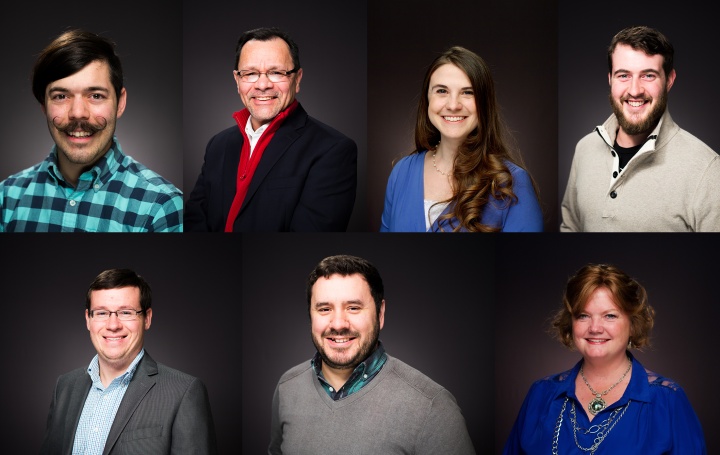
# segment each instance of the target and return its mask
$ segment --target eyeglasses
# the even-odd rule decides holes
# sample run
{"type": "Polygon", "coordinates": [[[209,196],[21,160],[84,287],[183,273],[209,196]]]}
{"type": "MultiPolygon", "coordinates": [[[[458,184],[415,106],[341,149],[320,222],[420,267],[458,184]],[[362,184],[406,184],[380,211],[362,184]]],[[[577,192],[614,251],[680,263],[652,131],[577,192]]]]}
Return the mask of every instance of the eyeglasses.
{"type": "Polygon", "coordinates": [[[257,82],[262,74],[267,75],[266,76],[270,82],[277,83],[284,82],[288,80],[291,74],[295,73],[299,70],[296,68],[294,69],[285,71],[281,70],[271,70],[266,72],[250,71],[242,71],[234,70],[233,72],[238,75],[241,81],[251,83],[257,82]]]}
{"type": "Polygon", "coordinates": [[[127,321],[136,319],[138,314],[142,313],[146,310],[120,310],[116,311],[100,310],[90,310],[89,314],[93,319],[101,321],[106,320],[110,318],[111,314],[115,313],[119,320],[123,320],[127,321]]]}

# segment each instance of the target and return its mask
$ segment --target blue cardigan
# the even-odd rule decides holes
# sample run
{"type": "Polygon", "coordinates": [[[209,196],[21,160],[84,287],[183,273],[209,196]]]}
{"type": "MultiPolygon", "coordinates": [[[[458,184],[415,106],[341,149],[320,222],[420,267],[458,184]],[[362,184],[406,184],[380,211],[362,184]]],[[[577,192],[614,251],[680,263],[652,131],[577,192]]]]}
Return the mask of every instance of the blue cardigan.
{"type": "MultiPolygon", "coordinates": [[[[423,171],[426,151],[403,157],[394,167],[388,181],[380,232],[425,232],[424,185],[423,171]]],[[[506,162],[513,179],[513,191],[517,197],[517,202],[509,205],[500,200],[492,199],[484,209],[481,220],[483,224],[499,227],[502,232],[517,232],[522,231],[543,232],[543,215],[528,173],[523,169],[510,162],[506,162]]],[[[435,220],[427,232],[450,231],[458,224],[456,218],[441,221],[435,220]]],[[[450,212],[454,206],[450,203],[442,214],[450,212]]]]}
{"type": "MultiPolygon", "coordinates": [[[[589,428],[606,420],[614,410],[630,402],[622,417],[616,417],[617,423],[598,447],[597,454],[688,455],[706,455],[707,451],[701,425],[683,389],[671,380],[644,369],[638,361],[631,356],[632,362],[632,374],[629,385],[620,399],[601,412],[590,422],[584,410],[577,400],[575,392],[575,382],[581,363],[577,363],[572,370],[537,381],[531,386],[503,451],[503,455],[551,454],[554,432],[563,404],[567,398],[558,440],[558,454],[581,454],[576,445],[569,413],[574,402],[578,427],[589,428]]],[[[578,441],[585,448],[593,445],[593,435],[577,431],[578,441]]]]}

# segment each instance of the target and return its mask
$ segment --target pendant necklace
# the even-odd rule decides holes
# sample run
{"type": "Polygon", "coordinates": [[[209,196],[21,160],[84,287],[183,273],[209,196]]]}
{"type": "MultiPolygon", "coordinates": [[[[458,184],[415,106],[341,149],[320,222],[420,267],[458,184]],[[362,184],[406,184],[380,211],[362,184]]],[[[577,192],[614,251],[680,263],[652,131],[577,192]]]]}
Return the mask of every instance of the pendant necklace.
{"type": "Polygon", "coordinates": [[[628,357],[628,366],[620,379],[606,390],[602,392],[598,392],[594,390],[585,377],[583,373],[583,365],[580,369],[580,374],[583,380],[591,392],[595,397],[588,405],[589,412],[596,415],[607,407],[606,402],[602,398],[602,396],[606,395],[615,387],[620,383],[621,383],[631,369],[632,363],[628,357]]]}

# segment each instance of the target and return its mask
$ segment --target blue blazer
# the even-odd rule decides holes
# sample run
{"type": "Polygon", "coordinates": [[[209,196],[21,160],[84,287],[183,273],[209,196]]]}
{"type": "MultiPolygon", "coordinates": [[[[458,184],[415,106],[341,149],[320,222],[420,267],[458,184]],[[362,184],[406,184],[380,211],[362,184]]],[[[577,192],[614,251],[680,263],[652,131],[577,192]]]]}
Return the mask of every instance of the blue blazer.
{"type": "MultiPolygon", "coordinates": [[[[234,225],[234,232],[259,231],[346,231],[355,201],[357,178],[357,146],[354,141],[332,128],[310,117],[299,104],[294,112],[283,122],[264,151],[251,182],[246,196],[234,225]]],[[[185,206],[184,215],[184,232],[203,231],[223,232],[236,190],[237,172],[244,138],[237,125],[216,134],[208,143],[202,170],[185,206]]]]}
{"type": "MultiPolygon", "coordinates": [[[[429,230],[426,231],[424,201],[424,162],[426,151],[403,157],[394,167],[388,181],[380,232],[426,232],[451,231],[458,223],[455,218],[438,221],[434,221],[429,230]]],[[[543,215],[528,173],[513,163],[507,162],[513,181],[513,191],[517,197],[517,202],[509,205],[499,200],[491,200],[484,209],[481,220],[483,224],[499,227],[502,232],[517,232],[522,231],[543,232],[543,215]]],[[[449,213],[453,207],[451,202],[442,214],[449,213]]]]}
{"type": "MultiPolygon", "coordinates": [[[[102,455],[125,454],[159,454],[182,453],[204,455],[217,453],[215,430],[206,388],[199,379],[157,363],[145,352],[129,384],[112,424],[104,450],[102,455]]],[[[86,368],[80,368],[59,377],[53,395],[41,455],[71,455],[76,431],[84,405],[92,383],[86,368]]]]}

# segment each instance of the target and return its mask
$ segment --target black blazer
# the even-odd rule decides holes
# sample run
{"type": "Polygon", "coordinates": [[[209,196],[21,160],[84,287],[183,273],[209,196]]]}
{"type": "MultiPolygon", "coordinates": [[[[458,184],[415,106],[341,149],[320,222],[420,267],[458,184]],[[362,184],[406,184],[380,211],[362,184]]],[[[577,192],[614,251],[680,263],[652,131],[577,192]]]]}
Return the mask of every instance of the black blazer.
{"type": "MultiPolygon", "coordinates": [[[[355,200],[357,181],[357,146],[354,141],[332,128],[307,115],[299,104],[296,109],[281,125],[264,151],[251,182],[240,212],[234,223],[234,232],[257,231],[346,231],[355,200]]],[[[184,231],[223,231],[236,190],[237,171],[244,139],[237,125],[216,134],[208,143],[201,173],[185,205],[184,218],[184,231]]]]}
{"type": "MultiPolygon", "coordinates": [[[[206,388],[199,379],[155,362],[146,351],[139,363],[117,411],[102,455],[141,454],[151,454],[155,455],[175,453],[192,454],[217,454],[216,436],[206,388]]],[[[86,368],[80,368],[59,377],[53,395],[41,455],[71,455],[76,431],[86,398],[92,384],[86,368]]]]}

